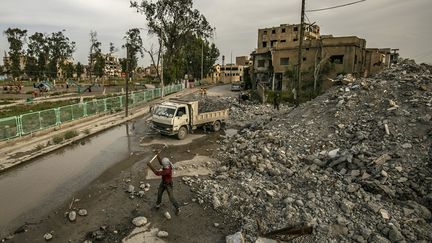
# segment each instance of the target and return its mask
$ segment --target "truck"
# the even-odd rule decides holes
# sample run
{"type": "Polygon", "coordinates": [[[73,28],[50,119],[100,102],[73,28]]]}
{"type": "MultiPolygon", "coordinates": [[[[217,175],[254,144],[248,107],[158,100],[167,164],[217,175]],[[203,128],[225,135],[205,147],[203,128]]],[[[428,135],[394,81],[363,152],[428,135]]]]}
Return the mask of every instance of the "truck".
{"type": "Polygon", "coordinates": [[[225,109],[207,112],[199,112],[199,101],[190,101],[178,99],[170,99],[169,101],[161,103],[152,108],[152,128],[160,133],[165,135],[176,136],[180,140],[184,139],[192,131],[200,127],[211,127],[213,131],[219,131],[224,123],[229,119],[229,109],[225,109]]]}

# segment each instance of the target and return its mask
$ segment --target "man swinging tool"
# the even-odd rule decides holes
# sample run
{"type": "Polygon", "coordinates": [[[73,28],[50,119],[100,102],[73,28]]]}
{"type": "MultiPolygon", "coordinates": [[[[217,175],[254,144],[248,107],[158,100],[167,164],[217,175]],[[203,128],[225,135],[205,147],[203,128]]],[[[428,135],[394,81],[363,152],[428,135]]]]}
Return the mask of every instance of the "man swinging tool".
{"type": "Polygon", "coordinates": [[[161,166],[163,167],[162,170],[156,170],[151,164],[151,160],[148,164],[147,162],[148,167],[152,170],[154,174],[158,176],[162,176],[162,180],[158,189],[157,200],[156,205],[156,209],[159,209],[161,205],[163,192],[166,190],[168,194],[169,198],[171,202],[175,208],[176,212],[175,210],[176,215],[179,215],[180,211],[179,205],[178,204],[174,197],[173,190],[173,184],[172,177],[173,169],[173,165],[169,159],[165,157],[165,158],[161,159],[158,152],[156,156],[161,166]]]}

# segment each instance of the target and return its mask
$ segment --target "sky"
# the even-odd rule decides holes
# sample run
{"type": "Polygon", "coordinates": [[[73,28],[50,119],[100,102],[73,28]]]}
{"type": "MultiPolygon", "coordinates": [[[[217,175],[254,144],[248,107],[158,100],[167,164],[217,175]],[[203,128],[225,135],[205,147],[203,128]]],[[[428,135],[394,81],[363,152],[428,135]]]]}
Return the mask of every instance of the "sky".
{"type": "MultiPolygon", "coordinates": [[[[129,0],[0,0],[0,32],[10,27],[16,27],[28,30],[29,36],[35,32],[49,33],[66,30],[65,34],[72,40],[76,42],[76,50],[74,54],[74,60],[86,64],[89,50],[89,34],[91,30],[97,31],[99,39],[102,43],[103,51],[108,52],[110,42],[120,49],[116,54],[119,58],[125,56],[125,52],[120,48],[124,41],[123,37],[129,28],[146,28],[146,22],[145,17],[129,7],[129,0]]],[[[367,47],[392,48],[399,48],[401,56],[414,59],[418,62],[432,63],[432,26],[432,0],[369,0],[357,4],[341,8],[324,11],[307,13],[308,19],[321,27],[321,34],[331,34],[335,36],[358,36],[367,40],[367,47]]],[[[220,50],[221,55],[225,55],[227,63],[239,56],[249,55],[257,46],[258,29],[276,26],[283,24],[295,24],[300,22],[301,0],[194,0],[194,7],[204,14],[212,26],[216,28],[216,32],[212,40],[220,50]]],[[[306,0],[306,10],[319,9],[351,2],[355,0],[306,0]]],[[[9,48],[5,34],[0,34],[0,58],[9,48]]],[[[144,45],[148,47],[156,42],[154,37],[148,35],[143,30],[144,45]]],[[[150,57],[146,56],[140,61],[140,65],[149,65],[150,57]]]]}

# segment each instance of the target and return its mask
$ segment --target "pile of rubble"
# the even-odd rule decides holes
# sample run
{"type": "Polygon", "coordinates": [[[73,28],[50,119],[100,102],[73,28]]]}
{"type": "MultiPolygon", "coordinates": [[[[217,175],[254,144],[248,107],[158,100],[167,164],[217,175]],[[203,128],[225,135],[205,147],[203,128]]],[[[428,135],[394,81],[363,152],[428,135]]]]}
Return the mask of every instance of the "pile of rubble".
{"type": "Polygon", "coordinates": [[[431,154],[432,148],[432,66],[418,65],[408,59],[402,61],[372,78],[356,79],[346,85],[332,87],[323,95],[294,109],[284,106],[278,112],[265,105],[231,105],[230,113],[231,126],[240,127],[238,134],[222,139],[216,157],[221,161],[210,178],[184,177],[183,181],[197,193],[197,200],[206,202],[232,220],[237,220],[241,230],[249,241],[254,241],[258,234],[256,219],[260,219],[265,232],[300,223],[307,223],[314,227],[314,234],[303,239],[318,242],[432,242],[432,158],[431,154]]]}

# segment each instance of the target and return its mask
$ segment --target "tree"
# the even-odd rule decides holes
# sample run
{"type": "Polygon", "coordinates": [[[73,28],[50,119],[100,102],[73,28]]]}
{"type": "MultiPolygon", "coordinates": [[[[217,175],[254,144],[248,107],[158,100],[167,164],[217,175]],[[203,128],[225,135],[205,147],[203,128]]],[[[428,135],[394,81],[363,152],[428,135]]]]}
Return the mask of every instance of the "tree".
{"type": "Polygon", "coordinates": [[[81,77],[84,72],[84,68],[82,64],[79,61],[76,65],[75,70],[77,77],[77,78],[79,81],[81,77]]]}
{"type": "Polygon", "coordinates": [[[69,79],[73,78],[73,73],[74,75],[75,69],[73,63],[70,62],[66,64],[64,68],[65,76],[68,80],[69,79]]]}
{"type": "Polygon", "coordinates": [[[95,59],[93,67],[93,71],[94,75],[95,75],[100,78],[101,77],[103,76],[105,72],[104,73],[105,64],[105,60],[104,56],[100,53],[98,53],[95,55],[95,59]]]}
{"type": "Polygon", "coordinates": [[[46,77],[47,65],[50,51],[48,43],[48,37],[44,34],[36,32],[29,37],[29,41],[27,51],[27,59],[28,57],[27,64],[29,65],[26,69],[31,74],[27,73],[27,74],[36,78],[41,79],[46,77]]]}
{"type": "Polygon", "coordinates": [[[27,30],[23,30],[18,28],[8,28],[4,33],[7,37],[7,39],[9,43],[9,50],[8,54],[9,54],[10,61],[6,63],[7,67],[7,69],[9,69],[11,74],[13,78],[18,78],[22,75],[23,71],[21,68],[21,61],[24,54],[23,48],[27,33],[27,30]]]}
{"type": "Polygon", "coordinates": [[[109,45],[110,45],[109,50],[110,55],[111,55],[119,50],[114,46],[114,43],[110,42],[109,45]]]}
{"type": "Polygon", "coordinates": [[[143,47],[142,49],[143,44],[139,29],[137,28],[132,28],[127,31],[126,34],[123,39],[125,39],[127,44],[125,44],[121,47],[126,48],[126,49],[128,53],[129,63],[129,70],[135,70],[138,64],[138,54],[141,54],[141,57],[143,57],[143,47]]]}
{"type": "Polygon", "coordinates": [[[48,45],[50,52],[48,66],[48,76],[53,79],[57,78],[57,74],[59,66],[63,71],[65,64],[66,66],[65,60],[72,57],[72,55],[75,50],[75,42],[69,40],[69,38],[64,35],[63,31],[59,31],[51,34],[48,38],[48,45]]]}
{"type": "Polygon", "coordinates": [[[90,58],[89,63],[90,70],[89,75],[90,73],[90,79],[92,79],[92,73],[94,73],[99,77],[103,76],[103,70],[105,66],[105,62],[103,59],[101,51],[101,44],[102,43],[97,40],[97,32],[95,31],[91,31],[90,34],[90,43],[91,43],[90,47],[90,51],[89,58],[90,58]],[[96,68],[97,70],[94,69],[96,68]]]}
{"type": "Polygon", "coordinates": [[[121,66],[121,68],[123,73],[127,72],[127,59],[125,58],[121,58],[120,57],[119,62],[121,66]]]}
{"type": "Polygon", "coordinates": [[[186,60],[184,69],[187,73],[192,75],[196,78],[201,77],[201,63],[203,60],[203,74],[204,76],[211,72],[212,72],[213,67],[217,60],[220,54],[218,49],[213,42],[211,45],[208,41],[196,37],[192,35],[188,39],[190,40],[186,43],[186,47],[183,54],[184,58],[182,59],[186,60]]]}
{"type": "Polygon", "coordinates": [[[147,0],[141,0],[139,4],[137,1],[131,1],[131,7],[135,9],[146,17],[149,34],[156,35],[160,41],[165,50],[164,57],[164,74],[168,83],[180,78],[184,75],[183,70],[179,65],[184,65],[185,61],[180,59],[188,38],[191,34],[204,39],[211,37],[214,30],[203,15],[197,10],[193,8],[193,0],[161,0],[154,2],[147,0]]]}

